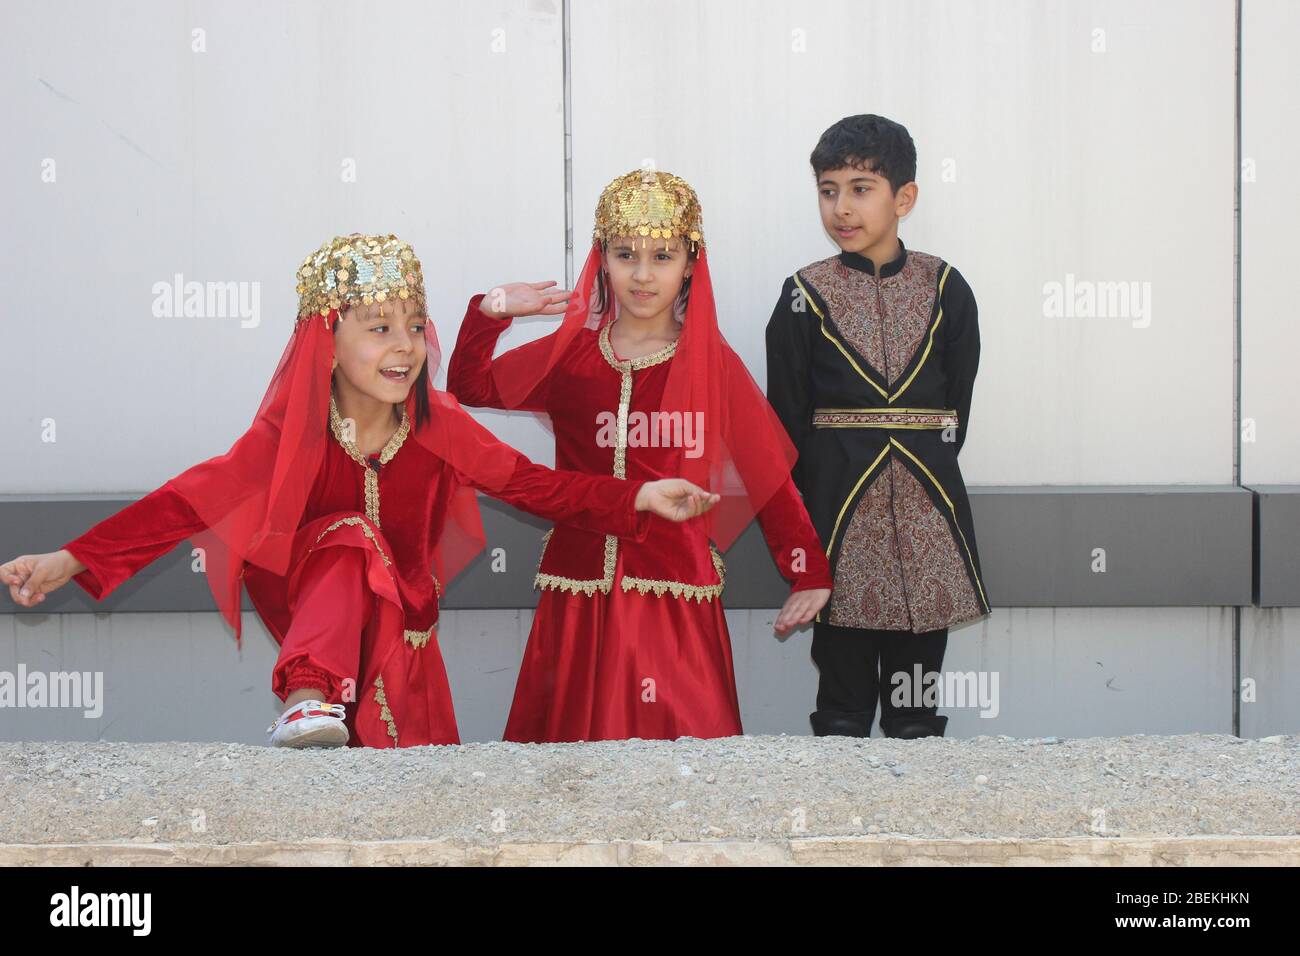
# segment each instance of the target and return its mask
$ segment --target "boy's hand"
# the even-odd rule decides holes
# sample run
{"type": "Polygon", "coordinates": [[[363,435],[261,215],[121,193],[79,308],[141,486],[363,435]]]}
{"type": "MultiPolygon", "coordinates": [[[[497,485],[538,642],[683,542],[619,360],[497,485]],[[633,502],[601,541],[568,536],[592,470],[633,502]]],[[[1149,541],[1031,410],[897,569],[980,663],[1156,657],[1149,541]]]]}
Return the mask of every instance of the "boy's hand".
{"type": "Polygon", "coordinates": [[[66,549],[51,553],[20,556],[0,566],[0,582],[8,586],[13,601],[23,607],[33,607],[44,601],[46,595],[64,585],[76,574],[87,568],[66,549]]]}
{"type": "Polygon", "coordinates": [[[496,287],[486,293],[480,303],[479,309],[487,316],[500,319],[516,316],[565,314],[567,303],[572,291],[554,288],[558,283],[552,282],[512,283],[496,287]]]}
{"type": "Polygon", "coordinates": [[[831,589],[810,589],[791,593],[774,622],[774,629],[778,635],[784,636],[795,628],[811,621],[828,601],[831,595],[831,589]]]}
{"type": "Polygon", "coordinates": [[[720,500],[720,495],[710,493],[683,479],[664,479],[644,483],[637,493],[636,502],[636,511],[650,511],[672,521],[681,522],[705,513],[720,500]]]}

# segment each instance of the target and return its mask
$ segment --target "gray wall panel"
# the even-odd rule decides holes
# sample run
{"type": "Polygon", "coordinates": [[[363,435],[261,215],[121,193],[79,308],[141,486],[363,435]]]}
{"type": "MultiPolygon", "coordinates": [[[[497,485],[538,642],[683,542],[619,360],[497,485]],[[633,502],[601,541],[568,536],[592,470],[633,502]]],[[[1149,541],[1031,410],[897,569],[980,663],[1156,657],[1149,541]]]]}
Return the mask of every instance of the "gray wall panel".
{"type": "MultiPolygon", "coordinates": [[[[1251,604],[1251,491],[1230,486],[1040,486],[1022,487],[984,486],[969,489],[987,592],[993,606],[1042,607],[1085,606],[1204,606],[1251,604]],[[1096,570],[1095,548],[1104,551],[1105,571],[1096,570]]],[[[547,523],[490,499],[481,499],[489,549],[446,590],[445,608],[530,608],[537,602],[532,583],[547,523]]],[[[210,592],[192,569],[189,548],[180,546],[97,605],[74,584],[49,597],[40,613],[117,610],[150,611],[211,610],[210,592]]],[[[47,496],[30,500],[11,497],[0,499],[0,538],[15,552],[50,550],[128,502],[121,499],[47,496]]],[[[751,525],[727,554],[727,608],[764,608],[786,587],[770,559],[758,525],[751,525]]],[[[1270,551],[1295,558],[1293,512],[1279,511],[1276,538],[1287,542],[1270,551]]],[[[1300,594],[1285,588],[1285,567],[1269,594],[1300,603],[1300,594]]],[[[1300,501],[1300,497],[1273,495],[1280,502],[1300,501]]],[[[1294,505],[1269,504],[1269,514],[1294,505]]]]}

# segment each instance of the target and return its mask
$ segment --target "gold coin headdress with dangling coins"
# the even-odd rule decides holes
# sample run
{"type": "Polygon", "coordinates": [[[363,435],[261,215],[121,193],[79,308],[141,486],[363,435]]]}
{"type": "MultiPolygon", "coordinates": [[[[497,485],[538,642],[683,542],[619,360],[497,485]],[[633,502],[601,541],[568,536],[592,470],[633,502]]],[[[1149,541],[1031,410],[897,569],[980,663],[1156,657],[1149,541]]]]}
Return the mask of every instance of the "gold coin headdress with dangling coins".
{"type": "Polygon", "coordinates": [[[593,241],[606,243],[619,236],[642,237],[644,245],[650,240],[679,238],[690,243],[691,252],[703,244],[701,205],[694,190],[686,181],[673,174],[649,170],[638,170],[616,178],[603,191],[596,207],[593,241]]]}
{"type": "Polygon", "coordinates": [[[341,312],[350,306],[383,303],[392,299],[414,300],[422,315],[427,313],[426,298],[421,266],[410,245],[393,235],[354,234],[334,238],[304,259],[297,272],[299,301],[298,319],[327,315],[331,309],[341,312]]]}

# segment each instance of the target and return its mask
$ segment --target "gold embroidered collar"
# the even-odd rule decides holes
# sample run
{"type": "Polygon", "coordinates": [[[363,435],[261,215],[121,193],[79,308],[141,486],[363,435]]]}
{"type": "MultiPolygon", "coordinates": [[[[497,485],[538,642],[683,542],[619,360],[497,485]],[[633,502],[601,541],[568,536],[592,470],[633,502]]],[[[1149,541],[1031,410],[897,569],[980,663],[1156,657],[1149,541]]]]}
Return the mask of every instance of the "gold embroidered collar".
{"type": "Polygon", "coordinates": [[[674,341],[660,350],[632,360],[619,360],[614,354],[610,340],[610,335],[613,322],[603,325],[599,334],[599,343],[602,354],[608,363],[615,369],[621,372],[628,370],[638,370],[660,364],[674,356],[678,342],[674,341]]]}
{"type": "MultiPolygon", "coordinates": [[[[345,439],[343,432],[343,421],[338,411],[333,393],[330,395],[330,427],[334,437],[351,458],[364,467],[369,468],[366,458],[352,441],[345,439]]],[[[409,414],[403,406],[401,423],[379,454],[380,464],[387,464],[402,446],[410,430],[409,414]]]]}

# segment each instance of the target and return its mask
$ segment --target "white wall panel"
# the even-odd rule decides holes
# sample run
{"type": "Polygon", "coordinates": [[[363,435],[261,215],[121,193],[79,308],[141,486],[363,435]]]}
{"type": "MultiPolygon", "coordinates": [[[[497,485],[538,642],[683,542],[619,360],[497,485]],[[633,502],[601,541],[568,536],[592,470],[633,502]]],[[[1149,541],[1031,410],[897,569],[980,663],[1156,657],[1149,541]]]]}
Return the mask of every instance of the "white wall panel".
{"type": "MultiPolygon", "coordinates": [[[[22,4],[0,38],[0,84],[6,115],[0,182],[7,259],[5,335],[0,371],[9,398],[0,426],[5,458],[0,493],[148,491],[195,462],[223,453],[248,426],[292,328],[296,304],[293,275],[301,259],[332,235],[351,232],[394,232],[413,244],[424,266],[431,310],[448,353],[469,295],[512,277],[547,275],[563,280],[563,126],[561,22],[558,3],[484,2],[160,2],[22,4]],[[237,317],[155,318],[153,285],[180,273],[186,280],[260,283],[260,322],[249,328],[237,317]],[[56,442],[41,440],[46,418],[56,423],[56,442]],[[45,159],[55,162],[55,182],[41,181],[45,159]],[[204,52],[195,52],[193,30],[203,30],[204,52]],[[355,162],[355,181],[343,180],[347,161],[355,162]]],[[[534,452],[548,446],[528,421],[534,452]]]]}
{"type": "Polygon", "coordinates": [[[1295,387],[1300,349],[1300,326],[1295,305],[1296,224],[1300,217],[1300,176],[1296,175],[1300,152],[1300,105],[1295,94],[1300,87],[1300,72],[1292,46],[1300,31],[1300,5],[1290,0],[1245,0],[1243,11],[1242,194],[1242,479],[1245,484],[1300,483],[1300,427],[1296,420],[1297,400],[1295,387]]]}
{"type": "Polygon", "coordinates": [[[933,0],[905,4],[856,0],[674,0],[648,5],[630,0],[573,0],[573,111],[576,239],[586,243],[597,194],[609,180],[649,159],[689,180],[700,193],[722,325],[734,347],[763,381],[762,330],[786,274],[837,251],[820,226],[808,157],[823,129],[847,114],[876,112],[904,123],[918,145],[920,203],[900,232],[908,246],[946,257],[969,279],[980,305],[983,354],[962,466],[968,482],[986,484],[1231,482],[1233,110],[1233,7],[1223,0],[1052,2],[933,0]],[[1150,284],[1151,317],[1045,318],[1043,285],[1075,281],[1150,284]]]}

